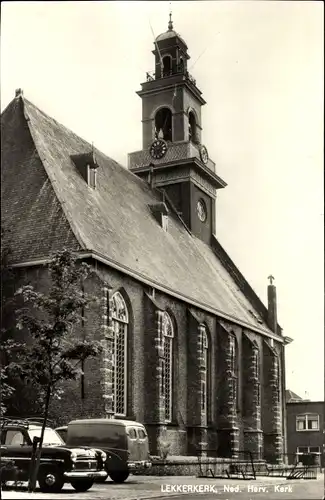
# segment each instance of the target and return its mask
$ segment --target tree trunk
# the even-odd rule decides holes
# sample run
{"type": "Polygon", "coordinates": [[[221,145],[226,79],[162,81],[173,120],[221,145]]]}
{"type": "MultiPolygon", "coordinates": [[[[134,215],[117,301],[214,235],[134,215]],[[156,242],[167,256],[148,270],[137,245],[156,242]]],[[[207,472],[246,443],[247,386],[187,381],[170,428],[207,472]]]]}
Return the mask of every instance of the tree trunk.
{"type": "Polygon", "coordinates": [[[41,434],[38,446],[36,449],[36,453],[33,461],[31,467],[30,480],[29,478],[28,491],[31,493],[35,491],[38,474],[42,449],[44,434],[47,422],[51,392],[51,384],[49,384],[47,389],[45,403],[45,408],[43,421],[42,425],[41,434]]]}

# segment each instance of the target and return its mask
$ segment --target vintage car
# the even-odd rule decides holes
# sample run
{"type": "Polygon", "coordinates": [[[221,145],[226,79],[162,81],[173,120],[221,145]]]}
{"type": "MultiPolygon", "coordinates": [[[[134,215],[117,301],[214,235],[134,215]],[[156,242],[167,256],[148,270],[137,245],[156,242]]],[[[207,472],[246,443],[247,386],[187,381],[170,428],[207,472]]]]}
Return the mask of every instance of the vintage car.
{"type": "MultiPolygon", "coordinates": [[[[107,453],[108,457],[105,466],[107,473],[114,482],[121,483],[127,479],[130,473],[139,473],[152,466],[149,450],[148,436],[145,427],[139,422],[114,418],[108,419],[100,418],[98,419],[82,419],[69,422],[68,426],[63,426],[56,429],[68,446],[94,446],[99,447],[107,453]]],[[[104,479],[99,480],[101,483],[104,479]]]]}
{"type": "MultiPolygon", "coordinates": [[[[37,479],[42,492],[59,492],[65,483],[70,483],[76,491],[81,492],[87,491],[93,484],[95,479],[108,477],[105,468],[107,456],[105,452],[97,448],[69,446],[65,445],[58,433],[50,427],[46,427],[45,430],[40,460],[40,465],[37,479]]],[[[1,483],[3,484],[9,481],[28,481],[30,474],[31,461],[34,447],[41,434],[41,422],[34,419],[6,419],[0,421],[1,469],[1,483]]]]}

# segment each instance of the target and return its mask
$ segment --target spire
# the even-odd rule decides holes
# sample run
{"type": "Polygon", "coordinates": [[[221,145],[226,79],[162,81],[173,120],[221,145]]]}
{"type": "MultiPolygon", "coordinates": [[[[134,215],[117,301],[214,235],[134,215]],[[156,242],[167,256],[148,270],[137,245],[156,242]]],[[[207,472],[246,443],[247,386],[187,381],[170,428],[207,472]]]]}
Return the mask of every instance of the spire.
{"type": "Polygon", "coordinates": [[[172,14],[172,13],[170,10],[169,17],[168,30],[171,30],[169,31],[173,30],[172,14]]]}

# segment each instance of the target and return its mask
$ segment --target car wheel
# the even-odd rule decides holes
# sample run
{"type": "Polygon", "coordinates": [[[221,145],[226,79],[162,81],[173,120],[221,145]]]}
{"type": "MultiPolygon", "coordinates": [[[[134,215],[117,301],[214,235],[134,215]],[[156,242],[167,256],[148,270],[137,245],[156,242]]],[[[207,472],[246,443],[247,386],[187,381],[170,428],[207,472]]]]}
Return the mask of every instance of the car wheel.
{"type": "Polygon", "coordinates": [[[44,467],[40,470],[38,480],[41,492],[52,493],[60,492],[62,488],[65,481],[62,472],[58,468],[47,466],[49,467],[44,467]]]}
{"type": "Polygon", "coordinates": [[[129,476],[129,472],[127,471],[117,471],[109,474],[111,479],[115,482],[118,483],[123,483],[128,477],[129,476]]]}
{"type": "Polygon", "coordinates": [[[85,492],[91,488],[94,482],[94,480],[92,479],[79,479],[75,480],[71,480],[71,484],[74,489],[78,492],[85,492]]]}

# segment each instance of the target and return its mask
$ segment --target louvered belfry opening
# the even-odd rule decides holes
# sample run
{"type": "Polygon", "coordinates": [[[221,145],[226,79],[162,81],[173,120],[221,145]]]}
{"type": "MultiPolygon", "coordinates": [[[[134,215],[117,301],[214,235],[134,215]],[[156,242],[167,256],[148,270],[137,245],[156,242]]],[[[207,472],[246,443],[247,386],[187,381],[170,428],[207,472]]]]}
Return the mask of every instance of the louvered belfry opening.
{"type": "Polygon", "coordinates": [[[172,61],[171,56],[168,55],[163,58],[163,77],[170,76],[172,73],[172,61]]]}
{"type": "Polygon", "coordinates": [[[193,112],[190,112],[189,115],[189,140],[194,143],[197,143],[196,121],[196,120],[195,116],[193,112]]]}

